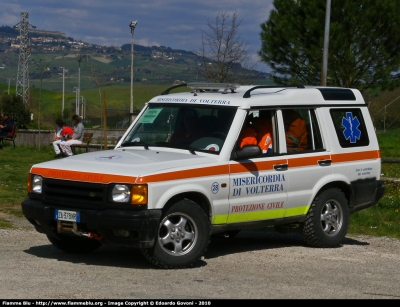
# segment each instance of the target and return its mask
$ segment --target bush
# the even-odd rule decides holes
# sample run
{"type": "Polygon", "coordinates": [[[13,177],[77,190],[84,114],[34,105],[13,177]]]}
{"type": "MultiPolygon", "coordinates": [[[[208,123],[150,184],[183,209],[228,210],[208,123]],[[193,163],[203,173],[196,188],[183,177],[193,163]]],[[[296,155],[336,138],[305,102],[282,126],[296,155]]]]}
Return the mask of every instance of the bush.
{"type": "Polygon", "coordinates": [[[14,95],[9,95],[5,93],[0,96],[0,109],[4,112],[8,113],[11,119],[18,123],[19,128],[24,128],[31,122],[30,118],[30,111],[28,106],[23,103],[22,97],[14,95]]]}

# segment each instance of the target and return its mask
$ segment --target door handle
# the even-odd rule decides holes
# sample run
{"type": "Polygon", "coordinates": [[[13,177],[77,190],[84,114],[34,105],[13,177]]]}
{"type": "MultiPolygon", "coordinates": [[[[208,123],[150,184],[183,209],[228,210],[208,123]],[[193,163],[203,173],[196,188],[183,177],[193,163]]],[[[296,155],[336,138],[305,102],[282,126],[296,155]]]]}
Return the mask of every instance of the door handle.
{"type": "Polygon", "coordinates": [[[274,169],[277,171],[284,171],[288,170],[288,164],[276,164],[275,166],[274,164],[274,169]]]}
{"type": "Polygon", "coordinates": [[[318,163],[320,166],[330,166],[332,162],[332,160],[328,159],[326,160],[319,160],[318,163]]]}

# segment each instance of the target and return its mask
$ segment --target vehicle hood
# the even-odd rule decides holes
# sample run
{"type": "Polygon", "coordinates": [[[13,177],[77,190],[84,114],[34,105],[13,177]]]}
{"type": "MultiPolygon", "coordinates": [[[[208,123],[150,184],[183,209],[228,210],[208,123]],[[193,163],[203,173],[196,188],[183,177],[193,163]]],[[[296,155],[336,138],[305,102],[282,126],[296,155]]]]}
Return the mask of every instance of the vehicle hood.
{"type": "Polygon", "coordinates": [[[130,149],[123,150],[110,150],[95,152],[81,154],[63,159],[59,159],[37,164],[32,167],[32,171],[46,177],[44,170],[68,171],[86,173],[138,177],[170,171],[194,168],[198,168],[206,164],[211,165],[216,163],[216,157],[208,157],[179,152],[172,152],[160,150],[130,149]]]}

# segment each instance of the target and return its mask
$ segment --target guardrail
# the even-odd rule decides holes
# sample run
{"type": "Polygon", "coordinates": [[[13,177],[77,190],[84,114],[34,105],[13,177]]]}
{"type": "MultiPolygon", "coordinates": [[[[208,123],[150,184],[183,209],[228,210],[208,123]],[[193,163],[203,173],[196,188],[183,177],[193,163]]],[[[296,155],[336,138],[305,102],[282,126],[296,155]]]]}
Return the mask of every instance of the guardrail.
{"type": "Polygon", "coordinates": [[[400,163],[400,159],[398,158],[381,158],[381,162],[384,163],[400,163]]]}

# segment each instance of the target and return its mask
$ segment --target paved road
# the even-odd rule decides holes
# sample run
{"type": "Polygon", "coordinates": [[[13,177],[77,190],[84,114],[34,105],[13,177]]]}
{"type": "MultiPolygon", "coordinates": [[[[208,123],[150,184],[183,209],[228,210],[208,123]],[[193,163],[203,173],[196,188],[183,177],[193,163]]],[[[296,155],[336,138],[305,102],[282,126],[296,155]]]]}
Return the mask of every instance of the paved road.
{"type": "Polygon", "coordinates": [[[243,231],[234,239],[213,239],[206,256],[196,268],[180,270],[163,270],[155,268],[144,259],[139,251],[112,247],[102,247],[89,255],[77,255],[65,254],[51,246],[45,236],[35,232],[31,226],[25,224],[16,230],[0,229],[0,299],[52,298],[57,299],[192,299],[285,299],[307,298],[338,299],[336,298],[365,299],[377,298],[400,299],[400,241],[395,239],[368,237],[347,237],[342,247],[331,249],[320,249],[305,247],[298,233],[284,235],[263,231],[243,231]]]}

